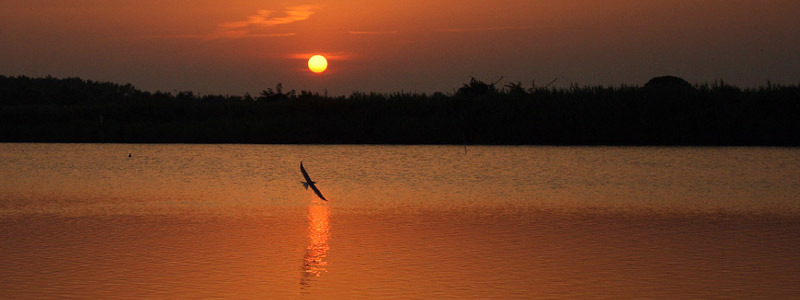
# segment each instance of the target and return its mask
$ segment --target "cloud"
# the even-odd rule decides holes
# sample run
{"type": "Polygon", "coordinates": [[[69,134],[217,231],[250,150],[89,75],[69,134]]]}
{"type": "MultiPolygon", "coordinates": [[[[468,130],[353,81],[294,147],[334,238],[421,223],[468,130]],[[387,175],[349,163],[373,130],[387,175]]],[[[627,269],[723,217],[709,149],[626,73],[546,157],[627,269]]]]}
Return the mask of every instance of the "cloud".
{"type": "Polygon", "coordinates": [[[396,34],[399,32],[395,30],[396,31],[348,31],[349,34],[356,35],[391,35],[396,34]]]}
{"type": "Polygon", "coordinates": [[[215,33],[211,35],[206,35],[202,37],[205,39],[231,39],[254,38],[272,38],[287,37],[291,37],[296,35],[296,33],[255,33],[245,30],[230,30],[226,31],[220,31],[215,33]]]}
{"type": "Polygon", "coordinates": [[[217,29],[211,33],[201,34],[174,34],[145,36],[144,39],[198,39],[207,40],[230,39],[257,38],[274,38],[291,37],[297,34],[293,32],[270,32],[269,28],[280,25],[289,24],[306,20],[323,7],[319,5],[301,5],[297,6],[292,6],[280,11],[266,10],[259,10],[253,15],[247,16],[245,20],[239,21],[224,22],[217,25],[217,29]]]}
{"type": "Polygon", "coordinates": [[[278,12],[270,10],[260,10],[254,15],[248,16],[246,20],[243,21],[227,22],[219,24],[219,27],[227,29],[243,29],[253,27],[268,27],[278,25],[288,24],[296,22],[303,21],[308,19],[322,7],[318,5],[301,5],[289,7],[282,11],[278,12]]]}
{"type": "Polygon", "coordinates": [[[206,36],[207,39],[237,39],[251,37],[280,37],[293,36],[295,33],[264,33],[260,31],[273,26],[289,24],[306,20],[322,8],[320,5],[301,5],[289,7],[282,11],[264,10],[259,10],[253,15],[247,17],[246,20],[239,21],[225,22],[218,25],[218,31],[206,36]]]}
{"type": "Polygon", "coordinates": [[[443,32],[450,32],[454,33],[463,32],[477,32],[498,31],[521,30],[526,30],[533,29],[529,27],[505,26],[498,26],[494,27],[481,27],[459,28],[441,28],[436,31],[443,32]]]}
{"type": "Polygon", "coordinates": [[[213,34],[185,34],[163,35],[154,35],[142,37],[146,39],[207,39],[205,40],[228,38],[228,39],[251,38],[268,38],[291,37],[296,35],[296,33],[286,32],[288,33],[252,33],[245,31],[228,31],[226,32],[217,32],[213,34]],[[220,34],[225,34],[224,36],[220,34]]]}
{"type": "Polygon", "coordinates": [[[286,55],[287,58],[302,60],[308,60],[311,56],[316,55],[321,55],[325,56],[329,60],[337,60],[342,61],[351,60],[355,58],[354,54],[343,52],[321,52],[323,53],[315,52],[310,52],[306,53],[294,53],[286,55]]]}

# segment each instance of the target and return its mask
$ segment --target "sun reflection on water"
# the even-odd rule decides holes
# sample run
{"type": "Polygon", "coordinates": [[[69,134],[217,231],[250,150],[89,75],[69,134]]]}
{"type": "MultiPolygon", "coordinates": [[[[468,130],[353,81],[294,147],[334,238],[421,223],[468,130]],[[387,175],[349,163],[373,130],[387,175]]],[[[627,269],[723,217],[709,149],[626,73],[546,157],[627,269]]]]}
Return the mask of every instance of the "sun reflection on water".
{"type": "Polygon", "coordinates": [[[302,289],[309,287],[311,281],[315,278],[319,277],[327,271],[328,262],[324,261],[330,248],[328,241],[330,237],[330,222],[329,224],[330,209],[327,204],[310,204],[308,211],[308,228],[307,230],[310,243],[306,250],[303,263],[303,273],[301,279],[301,283],[302,289]]]}

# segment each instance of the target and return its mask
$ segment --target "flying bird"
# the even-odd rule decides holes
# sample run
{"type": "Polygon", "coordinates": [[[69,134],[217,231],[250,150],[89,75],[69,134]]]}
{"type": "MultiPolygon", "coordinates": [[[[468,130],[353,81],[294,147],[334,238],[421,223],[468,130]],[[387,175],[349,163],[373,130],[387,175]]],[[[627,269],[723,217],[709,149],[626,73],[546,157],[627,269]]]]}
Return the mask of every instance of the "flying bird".
{"type": "Polygon", "coordinates": [[[301,182],[307,190],[310,186],[312,189],[316,194],[320,198],[325,201],[328,201],[322,194],[319,190],[315,185],[315,182],[311,180],[301,161],[300,168],[301,171],[306,181],[305,182],[301,182]]]}

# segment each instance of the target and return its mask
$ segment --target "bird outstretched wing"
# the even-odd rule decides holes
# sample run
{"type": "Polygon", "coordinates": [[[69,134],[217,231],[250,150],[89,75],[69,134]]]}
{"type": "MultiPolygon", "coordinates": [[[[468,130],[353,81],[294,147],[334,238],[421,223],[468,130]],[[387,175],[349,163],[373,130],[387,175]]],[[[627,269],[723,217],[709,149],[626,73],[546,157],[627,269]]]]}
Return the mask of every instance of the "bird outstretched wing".
{"type": "Polygon", "coordinates": [[[319,198],[320,198],[325,201],[328,201],[322,194],[319,190],[315,185],[310,185],[310,186],[319,198]]]}
{"type": "Polygon", "coordinates": [[[304,167],[302,161],[301,162],[300,167],[302,175],[304,176],[305,182],[301,182],[307,190],[310,186],[312,189],[318,197],[325,201],[328,201],[322,194],[319,190],[315,185],[315,182],[310,179],[310,177],[304,167]]]}
{"type": "Polygon", "coordinates": [[[306,183],[311,184],[313,183],[303,165],[302,161],[301,160],[300,168],[303,176],[306,181],[306,183]]]}

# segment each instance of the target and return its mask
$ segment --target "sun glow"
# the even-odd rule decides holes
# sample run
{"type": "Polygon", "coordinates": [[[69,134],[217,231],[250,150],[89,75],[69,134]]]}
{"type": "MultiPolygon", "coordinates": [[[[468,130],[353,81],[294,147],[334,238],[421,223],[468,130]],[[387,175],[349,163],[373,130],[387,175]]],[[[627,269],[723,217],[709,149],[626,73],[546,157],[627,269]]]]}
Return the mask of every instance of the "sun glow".
{"type": "Polygon", "coordinates": [[[320,55],[313,55],[308,61],[308,67],[312,72],[317,73],[321,73],[327,70],[328,66],[328,62],[326,58],[324,56],[320,55]]]}
{"type": "Polygon", "coordinates": [[[330,249],[328,242],[330,235],[330,222],[329,224],[330,209],[327,204],[321,205],[310,204],[308,211],[308,228],[307,230],[310,243],[307,248],[303,263],[303,276],[301,279],[301,283],[304,287],[308,287],[313,279],[320,276],[327,271],[328,262],[326,261],[327,253],[330,249]]]}

